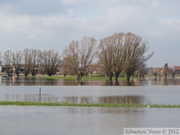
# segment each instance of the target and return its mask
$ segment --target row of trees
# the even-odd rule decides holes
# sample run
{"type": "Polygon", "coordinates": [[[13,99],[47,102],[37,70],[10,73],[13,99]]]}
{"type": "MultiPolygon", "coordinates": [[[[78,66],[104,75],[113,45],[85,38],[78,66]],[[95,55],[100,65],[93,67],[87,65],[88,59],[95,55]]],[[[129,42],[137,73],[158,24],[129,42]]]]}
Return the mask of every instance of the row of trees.
{"type": "Polygon", "coordinates": [[[114,73],[117,81],[120,74],[122,71],[126,76],[128,81],[133,74],[138,70],[140,71],[144,69],[145,67],[145,63],[151,56],[152,58],[153,53],[151,53],[147,56],[145,56],[145,54],[149,48],[147,42],[143,41],[141,37],[132,33],[118,33],[100,40],[99,47],[95,49],[96,41],[93,37],[85,37],[83,38],[79,41],[72,41],[70,45],[65,49],[62,56],[63,60],[63,69],[66,73],[76,74],[78,75],[77,79],[80,80],[84,74],[86,74],[87,70],[93,59],[96,56],[97,59],[99,64],[102,68],[102,72],[106,73],[109,78],[110,82],[111,81],[114,73]]]}
{"type": "Polygon", "coordinates": [[[174,78],[176,73],[176,70],[173,68],[169,68],[167,63],[166,62],[163,68],[154,68],[152,72],[152,73],[156,79],[159,74],[159,77],[161,77],[161,75],[164,75],[164,79],[167,79],[168,74],[172,75],[172,78],[174,78]]]}
{"type": "Polygon", "coordinates": [[[61,56],[56,51],[52,50],[46,50],[42,51],[33,49],[27,49],[20,51],[13,52],[9,50],[5,52],[2,57],[2,61],[8,71],[12,65],[15,69],[15,73],[18,75],[23,66],[23,71],[26,77],[30,72],[34,77],[36,74],[38,69],[40,69],[41,73],[46,73],[50,76],[54,74],[60,66],[65,75],[69,74],[72,75],[77,75],[77,80],[80,81],[83,76],[88,72],[89,67],[95,59],[101,68],[102,72],[108,76],[110,81],[112,81],[113,74],[115,74],[116,82],[122,71],[126,76],[128,81],[132,75],[133,76],[136,71],[142,71],[145,67],[145,63],[154,53],[150,53],[149,55],[145,56],[145,54],[149,48],[147,42],[143,41],[141,37],[135,34],[131,33],[120,33],[101,39],[99,44],[97,47],[97,40],[93,37],[84,37],[80,40],[73,40],[68,47],[65,48],[61,56]]]}
{"type": "Polygon", "coordinates": [[[5,51],[0,58],[1,58],[1,64],[4,66],[5,70],[9,76],[12,75],[12,72],[15,72],[18,77],[20,73],[23,72],[25,76],[29,76],[27,75],[31,73],[33,77],[34,76],[36,75],[37,71],[39,71],[43,74],[45,73],[51,76],[57,72],[57,67],[61,64],[62,64],[59,53],[54,50],[44,50],[44,51],[33,49],[25,49],[22,51],[14,51],[14,52],[9,50],[5,51]]]}

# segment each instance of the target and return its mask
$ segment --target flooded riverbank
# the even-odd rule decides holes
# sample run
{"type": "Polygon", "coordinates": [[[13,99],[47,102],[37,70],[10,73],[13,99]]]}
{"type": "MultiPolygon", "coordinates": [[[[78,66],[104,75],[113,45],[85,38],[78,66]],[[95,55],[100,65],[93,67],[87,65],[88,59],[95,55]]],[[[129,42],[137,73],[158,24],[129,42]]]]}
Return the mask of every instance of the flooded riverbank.
{"type": "MultiPolygon", "coordinates": [[[[130,108],[122,107],[124,108],[102,107],[66,107],[28,106],[0,106],[0,133],[4,135],[47,135],[51,134],[56,135],[64,134],[69,135],[75,134],[76,135],[82,134],[83,135],[118,135],[123,134],[123,128],[160,128],[177,127],[180,122],[180,109],[175,108],[171,109],[163,108],[130,108]]],[[[27,79],[12,80],[7,78],[0,81],[0,101],[14,101],[37,102],[54,102],[52,103],[63,102],[77,104],[140,104],[149,105],[153,104],[180,105],[180,89],[179,80],[154,80],[134,81],[129,84],[122,81],[118,83],[100,82],[84,82],[84,84],[80,84],[75,81],[69,81],[65,82],[56,80],[39,80],[27,79]]]]}
{"type": "Polygon", "coordinates": [[[67,80],[59,79],[61,80],[53,79],[46,79],[35,77],[15,77],[17,76],[9,77],[4,77],[0,76],[0,86],[77,86],[81,85],[86,86],[180,86],[180,79],[176,78],[177,79],[166,79],[160,78],[156,79],[152,78],[147,78],[143,80],[139,80],[137,79],[129,81],[111,81],[113,82],[108,81],[108,77],[106,81],[86,81],[78,82],[75,80],[67,80]]]}

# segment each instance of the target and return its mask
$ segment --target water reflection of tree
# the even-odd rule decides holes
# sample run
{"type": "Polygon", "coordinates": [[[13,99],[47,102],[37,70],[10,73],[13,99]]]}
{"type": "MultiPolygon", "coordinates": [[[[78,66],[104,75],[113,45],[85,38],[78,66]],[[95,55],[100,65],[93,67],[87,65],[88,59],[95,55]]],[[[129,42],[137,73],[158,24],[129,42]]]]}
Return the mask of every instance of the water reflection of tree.
{"type": "Polygon", "coordinates": [[[144,99],[144,97],[142,96],[112,96],[110,97],[100,97],[99,99],[99,103],[112,104],[142,104],[144,99]]]}
{"type": "Polygon", "coordinates": [[[65,97],[63,98],[63,102],[74,103],[81,103],[82,104],[93,103],[93,97],[77,97],[74,96],[70,97],[65,97]]]}
{"type": "Polygon", "coordinates": [[[99,97],[77,97],[73,96],[71,97],[65,97],[63,98],[63,102],[74,103],[80,103],[85,104],[92,103],[96,103],[111,104],[142,104],[144,99],[144,97],[142,96],[115,96],[99,97]]]}
{"type": "Polygon", "coordinates": [[[48,94],[40,94],[42,95],[36,94],[25,94],[24,97],[24,101],[31,102],[59,102],[58,99],[58,97],[48,94]]]}
{"type": "Polygon", "coordinates": [[[22,99],[21,100],[21,95],[20,94],[12,93],[5,93],[4,97],[4,101],[21,101],[22,99]]]}
{"type": "Polygon", "coordinates": [[[11,77],[2,77],[0,81],[1,81],[1,85],[8,86],[18,86],[22,85],[25,86],[29,86],[34,85],[32,86],[38,85],[45,86],[58,85],[56,86],[63,85],[67,86],[72,85],[84,85],[89,86],[93,85],[104,86],[139,86],[146,85],[144,86],[151,85],[180,85],[180,79],[169,79],[157,78],[149,80],[139,80],[121,81],[83,81],[81,82],[65,80],[58,80],[46,79],[42,79],[34,77],[27,77],[19,76],[21,77],[13,76],[11,77]]]}
{"type": "Polygon", "coordinates": [[[152,86],[153,85],[161,85],[165,86],[172,85],[180,85],[180,79],[166,79],[162,78],[156,79],[157,78],[150,80],[152,86]]]}

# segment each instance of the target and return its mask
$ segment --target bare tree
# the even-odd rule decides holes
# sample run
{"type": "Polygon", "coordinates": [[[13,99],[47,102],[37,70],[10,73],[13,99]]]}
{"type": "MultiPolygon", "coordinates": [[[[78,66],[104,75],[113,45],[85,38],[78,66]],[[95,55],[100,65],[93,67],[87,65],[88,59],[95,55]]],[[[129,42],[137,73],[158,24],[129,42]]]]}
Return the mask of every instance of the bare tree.
{"type": "Polygon", "coordinates": [[[30,72],[32,68],[32,54],[30,49],[24,49],[23,54],[23,59],[24,67],[23,71],[25,76],[29,76],[28,75],[30,72]]]}
{"type": "Polygon", "coordinates": [[[64,50],[62,55],[63,59],[63,68],[64,74],[68,74],[67,73],[71,75],[76,75],[78,74],[79,66],[79,57],[78,52],[79,54],[78,50],[79,52],[78,48],[79,42],[77,41],[72,41],[68,47],[64,50]]]}
{"type": "Polygon", "coordinates": [[[113,54],[114,52],[112,44],[111,46],[111,41],[109,44],[109,38],[104,38],[106,39],[102,39],[100,42],[99,47],[100,50],[99,55],[100,62],[102,66],[103,70],[107,75],[108,76],[110,81],[112,81],[113,73],[113,54]]]}
{"type": "Polygon", "coordinates": [[[150,48],[147,46],[147,42],[143,41],[141,37],[131,33],[126,33],[124,40],[125,53],[126,57],[124,67],[124,73],[126,76],[128,81],[129,81],[131,76],[133,76],[136,70],[144,63],[150,58],[152,57],[153,53],[150,53],[146,58],[144,55],[147,51],[150,48]]]}
{"type": "Polygon", "coordinates": [[[61,64],[61,60],[58,52],[55,52],[55,50],[44,50],[41,55],[42,59],[41,57],[41,66],[43,66],[45,72],[50,76],[55,75],[58,69],[58,66],[59,68],[61,64]]]}
{"type": "Polygon", "coordinates": [[[12,57],[13,60],[12,61],[13,67],[15,68],[15,72],[18,77],[20,72],[20,71],[22,67],[22,52],[20,51],[15,51],[17,52],[13,52],[12,57]]]}
{"type": "Polygon", "coordinates": [[[125,57],[124,44],[124,34],[122,33],[118,33],[120,34],[115,34],[109,37],[107,37],[101,40],[99,46],[99,50],[100,50],[99,54],[99,58],[104,70],[108,75],[109,76],[109,80],[112,81],[113,73],[114,71],[115,75],[115,80],[118,81],[118,78],[123,68],[124,62],[126,55],[125,57]]]}
{"type": "Polygon", "coordinates": [[[118,33],[120,34],[115,34],[111,37],[112,39],[114,51],[113,56],[113,68],[115,75],[115,80],[118,81],[118,78],[120,74],[123,69],[125,57],[126,57],[124,49],[124,34],[122,33],[118,33]]]}
{"type": "Polygon", "coordinates": [[[41,52],[40,50],[32,49],[27,49],[27,48],[22,51],[24,52],[18,51],[17,50],[14,54],[13,52],[13,63],[14,61],[13,65],[14,65],[16,70],[16,74],[19,75],[19,71],[20,69],[23,70],[25,76],[28,76],[29,72],[30,73],[34,76],[35,76],[38,68],[38,64],[40,63],[41,58],[40,54],[41,56],[41,52]]]}
{"type": "Polygon", "coordinates": [[[95,50],[94,50],[96,43],[96,39],[92,37],[83,37],[80,42],[79,47],[79,67],[78,80],[81,80],[82,76],[87,72],[88,67],[92,62],[93,59],[95,55],[95,50]]]}
{"type": "Polygon", "coordinates": [[[12,76],[12,71],[13,73],[12,66],[12,52],[9,50],[8,50],[4,52],[3,57],[3,62],[5,66],[7,74],[9,75],[7,76],[12,76]]]}
{"type": "Polygon", "coordinates": [[[32,66],[31,71],[32,76],[35,76],[36,75],[38,70],[39,70],[39,65],[41,61],[41,57],[42,59],[41,55],[41,51],[39,50],[33,49],[32,48],[31,53],[32,57],[31,55],[32,60],[32,64],[31,68],[32,66]]]}
{"type": "Polygon", "coordinates": [[[71,74],[78,75],[77,80],[80,81],[82,77],[86,74],[88,67],[92,62],[93,59],[95,55],[95,50],[94,50],[96,43],[96,39],[92,37],[84,37],[79,41],[72,41],[68,47],[63,51],[63,63],[64,67],[66,67],[67,72],[71,74]]]}

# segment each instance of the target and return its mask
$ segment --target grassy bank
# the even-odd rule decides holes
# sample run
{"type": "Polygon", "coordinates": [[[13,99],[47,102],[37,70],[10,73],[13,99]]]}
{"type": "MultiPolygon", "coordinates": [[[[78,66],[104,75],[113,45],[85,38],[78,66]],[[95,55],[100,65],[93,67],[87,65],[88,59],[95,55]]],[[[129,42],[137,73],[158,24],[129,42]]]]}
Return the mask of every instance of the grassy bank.
{"type": "MultiPolygon", "coordinates": [[[[48,76],[44,75],[46,76],[37,76],[35,77],[45,79],[60,80],[72,80],[73,81],[77,79],[77,77],[75,76],[65,76],[67,77],[61,76],[48,76]]],[[[82,80],[89,81],[102,81],[100,80],[105,81],[109,79],[106,77],[86,77],[86,76],[82,78],[82,80]]]]}
{"type": "MultiPolygon", "coordinates": [[[[75,76],[66,76],[66,77],[58,75],[57,76],[53,76],[41,75],[37,75],[39,76],[35,76],[35,78],[39,78],[53,80],[70,80],[71,81],[72,80],[73,81],[77,79],[77,77],[75,76]]],[[[100,77],[96,76],[98,77],[94,76],[90,77],[85,76],[81,79],[84,81],[106,81],[110,78],[104,77],[100,77]]],[[[123,77],[119,77],[118,79],[119,81],[122,80],[127,80],[123,77]]],[[[115,80],[115,77],[113,77],[113,80],[115,80]]]]}
{"type": "Polygon", "coordinates": [[[8,105],[25,106],[69,106],[74,107],[72,106],[77,107],[117,107],[121,108],[119,107],[132,108],[180,108],[180,105],[157,105],[159,104],[149,105],[133,104],[81,104],[67,103],[57,102],[59,103],[47,102],[27,102],[11,101],[2,101],[1,100],[0,105],[8,105]]]}
{"type": "Polygon", "coordinates": [[[35,78],[47,79],[52,80],[76,80],[76,77],[74,76],[66,76],[68,77],[60,76],[52,76],[42,75],[38,75],[40,76],[35,76],[35,78]]]}

